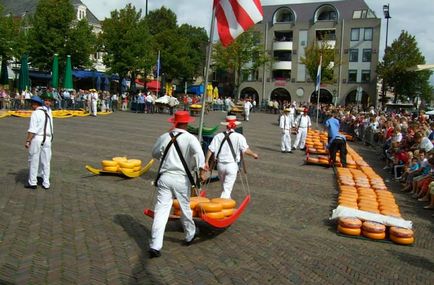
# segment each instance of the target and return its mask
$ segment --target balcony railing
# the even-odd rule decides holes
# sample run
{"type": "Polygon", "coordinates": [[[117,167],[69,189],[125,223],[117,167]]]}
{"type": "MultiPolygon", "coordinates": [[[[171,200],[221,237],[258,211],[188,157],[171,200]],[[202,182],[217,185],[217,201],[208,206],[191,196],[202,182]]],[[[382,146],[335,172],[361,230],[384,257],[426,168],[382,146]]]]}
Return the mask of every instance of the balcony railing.
{"type": "Polygon", "coordinates": [[[293,42],[291,41],[276,41],[274,42],[273,43],[273,50],[292,50],[293,48],[293,42]]]}
{"type": "Polygon", "coordinates": [[[273,70],[291,70],[292,68],[292,62],[290,61],[277,61],[273,63],[273,70]]]}

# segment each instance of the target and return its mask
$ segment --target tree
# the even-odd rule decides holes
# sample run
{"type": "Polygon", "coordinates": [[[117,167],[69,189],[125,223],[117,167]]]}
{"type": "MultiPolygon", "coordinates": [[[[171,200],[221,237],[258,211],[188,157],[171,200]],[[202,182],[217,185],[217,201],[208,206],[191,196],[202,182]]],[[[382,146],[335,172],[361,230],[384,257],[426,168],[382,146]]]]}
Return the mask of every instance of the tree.
{"type": "Polygon", "coordinates": [[[141,10],[137,11],[133,5],[129,4],[120,10],[115,10],[111,12],[111,17],[106,19],[102,23],[102,32],[100,36],[100,45],[107,54],[103,59],[108,68],[110,68],[111,72],[119,74],[123,78],[130,74],[131,75],[141,72],[149,71],[155,62],[156,57],[152,57],[151,42],[150,34],[146,23],[141,17],[141,10]]]}
{"type": "Polygon", "coordinates": [[[252,30],[248,30],[236,38],[234,42],[229,46],[225,48],[219,43],[214,46],[213,57],[214,64],[217,69],[224,70],[231,70],[235,76],[235,83],[234,81],[236,98],[238,98],[238,90],[240,83],[241,74],[242,70],[255,70],[269,60],[266,54],[264,53],[262,45],[258,45],[259,41],[259,34],[252,30]]]}
{"type": "Polygon", "coordinates": [[[22,23],[21,19],[10,16],[11,15],[4,16],[3,6],[0,5],[0,55],[2,59],[9,59],[15,56],[18,58],[23,54],[21,53],[16,56],[16,52],[17,48],[22,47],[26,47],[25,34],[21,27],[22,23]]]}
{"type": "Polygon", "coordinates": [[[30,48],[27,48],[33,66],[45,70],[51,69],[52,62],[46,58],[52,58],[54,54],[58,53],[60,60],[60,70],[64,70],[63,69],[67,55],[71,55],[72,62],[72,66],[76,68],[90,67],[91,63],[89,58],[90,54],[95,53],[95,43],[96,39],[91,27],[86,20],[75,22],[75,12],[74,8],[69,0],[39,0],[35,13],[29,24],[30,28],[28,38],[30,48]]]}
{"type": "Polygon", "coordinates": [[[190,79],[195,76],[203,73],[203,69],[205,58],[205,49],[208,38],[206,32],[203,28],[198,28],[185,24],[178,27],[177,22],[176,13],[164,7],[150,12],[146,18],[152,38],[152,49],[156,59],[158,52],[160,52],[161,62],[161,70],[166,80],[170,81],[177,78],[182,78],[186,80],[190,79]]]}
{"type": "Polygon", "coordinates": [[[321,70],[321,82],[327,83],[331,83],[335,81],[334,71],[334,67],[338,62],[338,58],[336,54],[334,49],[332,49],[330,45],[329,46],[325,40],[319,45],[316,41],[305,48],[305,56],[301,58],[301,63],[305,65],[308,73],[314,84],[316,85],[316,81],[317,73],[321,55],[322,55],[321,70]],[[335,64],[330,64],[333,62],[335,64]]]}
{"type": "Polygon", "coordinates": [[[386,90],[393,90],[395,95],[394,98],[394,102],[400,99],[405,101],[407,97],[413,100],[419,96],[427,100],[432,96],[431,89],[429,82],[429,78],[432,72],[427,70],[415,72],[413,71],[408,71],[408,68],[421,64],[425,64],[425,59],[418,47],[415,37],[411,35],[406,31],[402,31],[398,39],[394,40],[391,46],[387,48],[383,57],[383,61],[377,66],[377,72],[380,78],[382,78],[386,85],[386,90]]]}
{"type": "Polygon", "coordinates": [[[89,24],[85,18],[80,21],[77,24],[69,30],[67,43],[65,47],[65,53],[71,55],[72,65],[73,67],[82,68],[88,68],[92,66],[92,63],[90,59],[90,55],[95,52],[96,48],[96,35],[92,32],[92,28],[89,24]]]}

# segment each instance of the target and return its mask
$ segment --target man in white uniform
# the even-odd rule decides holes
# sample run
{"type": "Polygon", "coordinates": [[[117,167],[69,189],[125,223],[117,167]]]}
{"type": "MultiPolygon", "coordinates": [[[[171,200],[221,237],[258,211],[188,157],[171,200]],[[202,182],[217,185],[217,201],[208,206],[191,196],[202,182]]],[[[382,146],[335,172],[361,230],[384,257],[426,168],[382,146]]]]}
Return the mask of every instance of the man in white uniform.
{"type": "Polygon", "coordinates": [[[284,110],[284,114],[280,116],[280,121],[279,126],[281,130],[282,134],[281,141],[281,152],[284,153],[292,153],[291,146],[291,129],[294,124],[294,119],[290,114],[290,109],[288,108],[284,110]]]}
{"type": "Polygon", "coordinates": [[[42,106],[43,102],[41,98],[37,96],[31,96],[31,105],[33,110],[34,110],[31,116],[25,146],[29,151],[29,176],[28,183],[24,188],[36,189],[37,185],[37,176],[39,172],[42,176],[42,187],[46,190],[48,190],[50,186],[50,173],[51,149],[51,144],[53,137],[53,120],[51,112],[51,108],[52,100],[54,99],[51,93],[45,95],[46,106],[42,106]]]}
{"type": "Polygon", "coordinates": [[[191,187],[194,182],[190,170],[200,170],[202,179],[205,174],[205,158],[200,144],[197,138],[186,131],[189,122],[193,122],[195,118],[191,118],[188,111],[177,111],[169,121],[173,124],[173,128],[168,132],[159,137],[152,150],[152,156],[157,159],[161,159],[160,166],[156,180],[157,194],[154,210],[154,217],[151,236],[149,254],[151,258],[161,256],[160,251],[163,245],[164,233],[174,198],[179,201],[181,212],[181,221],[185,234],[185,245],[190,245],[195,237],[196,229],[192,216],[192,212],[190,208],[190,201],[191,187]]]}
{"type": "Polygon", "coordinates": [[[302,150],[306,149],[305,148],[305,144],[307,133],[309,129],[311,126],[311,120],[307,113],[308,113],[308,109],[306,107],[303,111],[303,114],[300,114],[295,121],[295,125],[297,134],[294,146],[293,145],[294,149],[297,149],[298,147],[302,150]]]}
{"type": "Polygon", "coordinates": [[[249,121],[250,111],[253,106],[249,99],[246,98],[244,103],[244,107],[245,119],[247,121],[249,121]]]}
{"type": "Polygon", "coordinates": [[[91,89],[90,97],[91,107],[92,114],[91,115],[95,117],[97,116],[97,111],[98,95],[97,91],[95,89],[91,89]]]}
{"type": "Polygon", "coordinates": [[[225,122],[221,122],[222,125],[226,125],[227,129],[225,132],[217,134],[210,143],[206,158],[206,168],[210,169],[209,161],[212,154],[217,162],[218,177],[222,184],[222,191],[221,198],[231,198],[231,194],[237,175],[239,168],[238,164],[241,160],[241,155],[246,154],[255,158],[258,159],[258,155],[252,151],[250,149],[244,136],[241,134],[234,131],[237,126],[242,123],[237,121],[236,116],[227,116],[225,122]]]}

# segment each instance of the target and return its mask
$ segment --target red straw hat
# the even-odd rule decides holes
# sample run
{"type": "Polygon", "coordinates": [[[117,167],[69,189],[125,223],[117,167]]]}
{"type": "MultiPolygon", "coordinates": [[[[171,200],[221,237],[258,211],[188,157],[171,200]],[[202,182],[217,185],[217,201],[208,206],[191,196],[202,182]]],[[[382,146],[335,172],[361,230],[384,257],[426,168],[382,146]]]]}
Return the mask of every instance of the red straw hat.
{"type": "Polygon", "coordinates": [[[191,117],[188,111],[178,111],[176,112],[175,112],[174,116],[168,119],[168,122],[176,124],[179,123],[188,123],[193,122],[196,120],[192,117],[191,117]]]}
{"type": "Polygon", "coordinates": [[[306,108],[304,108],[303,112],[306,113],[308,112],[308,109],[306,108]]]}
{"type": "Polygon", "coordinates": [[[232,115],[233,116],[228,116],[227,115],[226,120],[225,122],[221,122],[221,124],[229,127],[230,128],[234,128],[242,123],[238,121],[237,122],[237,117],[232,115]]]}

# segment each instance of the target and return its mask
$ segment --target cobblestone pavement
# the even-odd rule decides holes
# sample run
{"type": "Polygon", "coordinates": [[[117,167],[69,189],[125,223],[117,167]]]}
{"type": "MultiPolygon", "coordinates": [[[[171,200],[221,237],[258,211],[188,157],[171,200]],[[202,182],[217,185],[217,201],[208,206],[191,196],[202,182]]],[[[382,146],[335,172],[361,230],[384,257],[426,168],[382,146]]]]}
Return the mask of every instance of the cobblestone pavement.
{"type": "MultiPolygon", "coordinates": [[[[117,176],[95,176],[84,170],[87,163],[98,167],[101,160],[122,155],[149,161],[150,149],[158,136],[169,128],[166,114],[149,115],[119,112],[108,116],[56,119],[52,166],[52,188],[47,191],[40,188],[33,192],[24,188],[27,176],[27,153],[23,146],[29,119],[9,117],[1,120],[0,163],[0,284],[433,284],[434,277],[433,222],[432,212],[422,210],[421,204],[400,193],[396,184],[389,183],[405,218],[413,221],[416,234],[416,243],[409,247],[337,236],[335,225],[327,219],[335,206],[337,188],[333,171],[322,167],[303,165],[303,153],[282,154],[279,147],[280,137],[276,115],[253,113],[250,121],[243,123],[244,132],[252,149],[260,153],[260,160],[247,159],[252,202],[241,217],[228,229],[219,231],[200,223],[201,233],[197,243],[189,247],[182,246],[183,232],[178,222],[168,222],[161,258],[149,259],[147,253],[152,219],[143,215],[143,208],[152,206],[153,188],[150,184],[156,173],[157,165],[142,177],[128,180],[117,176]]],[[[357,144],[352,144],[381,175],[387,177],[375,151],[357,144]]],[[[214,112],[207,116],[206,125],[213,126],[224,118],[224,112],[214,112]]],[[[242,185],[237,184],[234,190],[235,198],[243,199],[242,185]]],[[[209,185],[210,192],[217,196],[219,183],[209,185]]]]}

